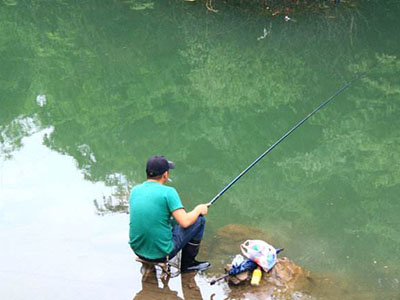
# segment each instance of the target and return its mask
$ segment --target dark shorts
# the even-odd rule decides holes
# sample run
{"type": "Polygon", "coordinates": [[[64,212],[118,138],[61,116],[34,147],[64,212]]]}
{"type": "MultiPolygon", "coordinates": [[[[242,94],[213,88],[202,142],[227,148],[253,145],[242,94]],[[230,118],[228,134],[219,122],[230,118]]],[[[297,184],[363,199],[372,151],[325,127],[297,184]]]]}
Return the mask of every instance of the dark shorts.
{"type": "Polygon", "coordinates": [[[205,220],[204,216],[199,216],[194,224],[186,228],[183,228],[178,225],[174,226],[172,233],[173,235],[173,239],[174,247],[169,256],[170,259],[175,256],[189,241],[193,243],[200,243],[201,239],[202,239],[205,227],[205,220]]]}

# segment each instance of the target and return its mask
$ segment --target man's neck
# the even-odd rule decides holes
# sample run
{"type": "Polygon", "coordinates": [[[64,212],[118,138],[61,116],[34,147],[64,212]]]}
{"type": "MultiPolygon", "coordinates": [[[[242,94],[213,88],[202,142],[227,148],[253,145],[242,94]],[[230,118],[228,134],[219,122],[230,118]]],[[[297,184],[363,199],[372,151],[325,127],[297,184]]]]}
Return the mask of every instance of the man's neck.
{"type": "Polygon", "coordinates": [[[161,183],[159,184],[164,184],[165,182],[165,180],[163,179],[158,180],[154,179],[147,179],[147,181],[161,183]]]}

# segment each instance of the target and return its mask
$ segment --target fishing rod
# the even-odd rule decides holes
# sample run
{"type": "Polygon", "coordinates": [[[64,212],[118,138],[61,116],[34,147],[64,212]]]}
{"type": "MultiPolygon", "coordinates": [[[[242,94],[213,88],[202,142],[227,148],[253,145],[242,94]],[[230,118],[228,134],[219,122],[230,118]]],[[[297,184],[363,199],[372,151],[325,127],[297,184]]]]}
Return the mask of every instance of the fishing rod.
{"type": "MultiPolygon", "coordinates": [[[[305,122],[313,115],[320,110],[325,106],[332,100],[340,94],[355,82],[357,81],[367,73],[367,71],[354,76],[349,82],[346,83],[328,98],[325,100],[311,112],[303,119],[299,122],[287,132],[273,144],[263,153],[256,159],[245,169],[235,178],[218,193],[208,204],[209,206],[215,203],[219,197],[220,197],[235,183],[255,165],[270,152],[286,138],[299,127],[305,122]]],[[[371,70],[372,68],[368,69],[371,70]]]]}

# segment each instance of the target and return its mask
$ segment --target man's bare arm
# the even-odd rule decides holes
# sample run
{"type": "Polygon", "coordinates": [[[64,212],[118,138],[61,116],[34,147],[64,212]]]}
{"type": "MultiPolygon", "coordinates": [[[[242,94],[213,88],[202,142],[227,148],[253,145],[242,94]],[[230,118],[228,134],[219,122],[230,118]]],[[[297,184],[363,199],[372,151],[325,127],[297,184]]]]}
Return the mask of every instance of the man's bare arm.
{"type": "Polygon", "coordinates": [[[197,219],[200,215],[206,215],[208,211],[208,208],[209,204],[201,204],[197,206],[192,210],[193,211],[187,212],[183,208],[179,209],[173,211],[172,214],[175,219],[181,227],[186,228],[195,223],[197,219]]]}

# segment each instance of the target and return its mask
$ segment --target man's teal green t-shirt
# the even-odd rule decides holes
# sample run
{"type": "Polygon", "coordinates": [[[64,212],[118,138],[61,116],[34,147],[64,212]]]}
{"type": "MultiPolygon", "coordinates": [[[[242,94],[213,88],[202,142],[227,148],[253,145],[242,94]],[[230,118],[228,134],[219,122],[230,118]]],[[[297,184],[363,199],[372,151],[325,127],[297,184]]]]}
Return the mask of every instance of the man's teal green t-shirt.
{"type": "Polygon", "coordinates": [[[134,187],[131,192],[130,199],[130,230],[129,234],[131,247],[137,255],[150,259],[156,259],[166,257],[172,251],[173,247],[171,220],[172,211],[183,207],[179,196],[177,192],[174,188],[163,185],[157,182],[147,181],[134,187]]]}

